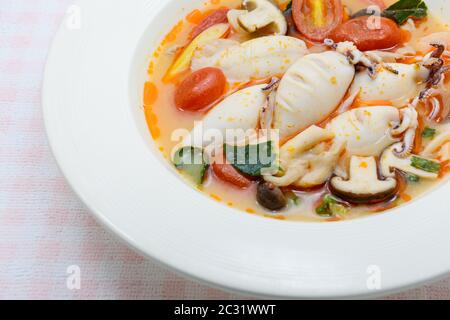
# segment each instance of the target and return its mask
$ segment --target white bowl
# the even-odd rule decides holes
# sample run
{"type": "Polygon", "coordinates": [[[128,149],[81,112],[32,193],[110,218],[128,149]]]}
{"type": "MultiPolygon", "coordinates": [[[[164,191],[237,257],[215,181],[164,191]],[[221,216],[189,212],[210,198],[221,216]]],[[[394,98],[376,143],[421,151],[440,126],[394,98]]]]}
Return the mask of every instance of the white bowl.
{"type": "MultiPolygon", "coordinates": [[[[174,23],[205,1],[101,0],[83,0],[69,10],[68,17],[55,39],[46,70],[43,97],[46,127],[53,151],[62,170],[73,188],[98,219],[133,248],[183,274],[229,290],[262,296],[296,298],[339,298],[376,296],[404,289],[446,276],[450,270],[450,214],[447,202],[450,187],[447,183],[426,196],[407,205],[377,216],[348,222],[322,224],[289,222],[262,218],[236,211],[205,197],[181,181],[155,149],[146,125],[141,104],[146,72],[152,51],[174,23]]],[[[428,1],[429,6],[444,17],[450,15],[450,7],[445,0],[428,1]]]]}

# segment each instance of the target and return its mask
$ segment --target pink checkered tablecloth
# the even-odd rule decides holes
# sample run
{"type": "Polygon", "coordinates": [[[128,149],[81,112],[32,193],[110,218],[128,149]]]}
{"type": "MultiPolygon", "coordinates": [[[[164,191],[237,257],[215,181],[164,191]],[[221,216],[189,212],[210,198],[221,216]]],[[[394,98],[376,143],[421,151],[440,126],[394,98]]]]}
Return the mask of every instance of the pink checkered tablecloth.
{"type": "MultiPolygon", "coordinates": [[[[72,0],[0,0],[0,299],[224,299],[245,298],[210,288],[182,278],[150,261],[143,259],[118,241],[93,220],[83,205],[72,192],[58,169],[50,151],[45,135],[40,101],[42,77],[47,54],[52,38],[72,0]],[[80,271],[80,289],[72,281],[67,285],[73,266],[80,271]]],[[[389,299],[450,299],[450,284],[448,279],[435,284],[389,297],[389,299]]]]}

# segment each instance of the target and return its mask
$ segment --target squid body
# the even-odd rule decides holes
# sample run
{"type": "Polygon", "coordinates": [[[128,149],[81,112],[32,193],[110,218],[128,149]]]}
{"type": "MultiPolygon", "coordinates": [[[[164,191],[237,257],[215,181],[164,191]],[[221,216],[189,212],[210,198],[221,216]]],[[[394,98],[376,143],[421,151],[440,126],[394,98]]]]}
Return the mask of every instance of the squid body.
{"type": "Polygon", "coordinates": [[[264,84],[248,87],[236,92],[226,98],[205,115],[202,121],[197,123],[191,133],[184,139],[184,145],[189,145],[201,147],[205,147],[211,143],[222,144],[224,139],[226,140],[227,133],[232,134],[234,130],[242,130],[244,131],[257,128],[260,111],[265,104],[267,97],[266,93],[262,89],[267,86],[264,84]]]}
{"type": "Polygon", "coordinates": [[[362,71],[357,74],[349,92],[354,93],[359,92],[359,98],[364,101],[385,100],[392,101],[393,105],[397,107],[403,107],[425,87],[421,84],[426,80],[429,74],[428,70],[418,64],[413,64],[387,63],[385,67],[380,67],[375,78],[371,78],[366,71],[362,71]]]}
{"type": "Polygon", "coordinates": [[[264,78],[284,74],[288,68],[300,58],[307,54],[308,50],[304,41],[292,37],[284,36],[267,36],[248,41],[241,44],[231,40],[218,40],[199,49],[195,54],[192,63],[192,69],[197,70],[206,67],[218,67],[223,71],[229,83],[246,82],[253,78],[264,78]]]}
{"type": "Polygon", "coordinates": [[[394,107],[386,106],[379,106],[377,107],[358,108],[346,112],[338,116],[329,123],[327,127],[334,134],[336,139],[342,140],[346,142],[346,151],[348,155],[367,156],[379,156],[383,150],[394,143],[399,140],[393,137],[390,132],[393,126],[399,124],[400,120],[400,111],[394,107]]]}
{"type": "Polygon", "coordinates": [[[275,113],[274,118],[274,128],[280,129],[280,137],[282,140],[290,137],[312,125],[317,123],[326,118],[338,105],[347,91],[355,75],[355,68],[349,62],[345,56],[339,53],[330,51],[316,54],[309,54],[300,59],[293,65],[288,70],[281,81],[277,92],[275,113]]]}

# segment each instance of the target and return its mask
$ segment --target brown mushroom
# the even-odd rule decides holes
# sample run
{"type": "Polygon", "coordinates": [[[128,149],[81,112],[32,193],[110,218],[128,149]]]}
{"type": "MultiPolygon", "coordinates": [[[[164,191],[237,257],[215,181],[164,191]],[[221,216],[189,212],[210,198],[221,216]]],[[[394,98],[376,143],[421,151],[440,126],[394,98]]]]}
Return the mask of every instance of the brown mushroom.
{"type": "Polygon", "coordinates": [[[243,3],[244,10],[229,10],[228,17],[229,21],[233,26],[235,30],[250,33],[260,30],[264,30],[271,34],[282,35],[286,34],[287,30],[287,23],[285,17],[277,6],[272,2],[268,0],[244,0],[243,3]]]}
{"type": "Polygon", "coordinates": [[[272,211],[277,211],[283,209],[287,204],[287,200],[280,188],[276,187],[273,183],[267,182],[262,182],[258,184],[257,193],[257,200],[260,205],[272,211]]]}
{"type": "Polygon", "coordinates": [[[396,178],[389,177],[385,180],[381,180],[378,176],[376,159],[373,157],[360,157],[354,156],[351,158],[349,180],[345,180],[340,177],[335,177],[331,179],[330,186],[330,190],[339,197],[352,203],[375,203],[385,201],[394,196],[396,193],[398,185],[396,178]]]}

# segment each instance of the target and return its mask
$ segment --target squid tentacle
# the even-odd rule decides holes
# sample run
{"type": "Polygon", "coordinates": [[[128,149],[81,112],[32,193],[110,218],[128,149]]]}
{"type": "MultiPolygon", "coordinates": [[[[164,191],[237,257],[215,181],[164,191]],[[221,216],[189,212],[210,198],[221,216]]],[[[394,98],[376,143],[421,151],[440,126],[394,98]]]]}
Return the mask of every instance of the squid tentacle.
{"type": "Polygon", "coordinates": [[[260,125],[261,129],[265,129],[267,130],[271,129],[276,105],[276,94],[280,81],[280,79],[273,77],[270,82],[266,87],[262,89],[264,93],[268,93],[265,105],[262,107],[260,115],[260,125]]]}
{"type": "Polygon", "coordinates": [[[400,124],[391,130],[391,135],[399,135],[404,133],[403,142],[399,148],[394,149],[394,153],[397,157],[402,158],[409,156],[413,149],[417,130],[418,126],[418,114],[414,105],[409,105],[408,107],[400,111],[402,115],[402,120],[400,124]]]}
{"type": "Polygon", "coordinates": [[[437,98],[433,97],[432,97],[430,101],[432,106],[432,110],[429,115],[428,118],[430,120],[436,120],[440,113],[441,109],[441,104],[437,98]]]}
{"type": "Polygon", "coordinates": [[[272,77],[272,78],[269,83],[266,87],[261,90],[266,91],[267,91],[271,92],[277,89],[281,80],[280,79],[276,77],[272,77]]]}
{"type": "Polygon", "coordinates": [[[406,108],[401,110],[402,120],[400,124],[395,127],[391,130],[391,135],[396,136],[406,132],[409,128],[416,126],[417,120],[417,112],[413,106],[410,106],[406,108]]]}
{"type": "Polygon", "coordinates": [[[440,58],[444,53],[446,48],[445,47],[443,44],[435,43],[429,45],[433,46],[437,49],[433,51],[431,55],[431,58],[440,58]]]}
{"type": "Polygon", "coordinates": [[[355,46],[353,42],[344,42],[336,43],[331,39],[325,39],[324,44],[329,47],[346,56],[350,64],[357,66],[361,66],[366,67],[371,78],[376,78],[376,69],[382,59],[375,54],[376,53],[367,54],[361,51],[355,46]]]}
{"type": "Polygon", "coordinates": [[[414,147],[414,143],[416,134],[416,128],[411,128],[406,131],[401,148],[400,150],[396,149],[395,148],[394,153],[397,157],[401,158],[405,158],[410,155],[414,147]]]}
{"type": "Polygon", "coordinates": [[[356,91],[351,95],[348,98],[342,102],[338,109],[338,112],[339,114],[347,111],[352,104],[353,104],[355,100],[360,93],[360,91],[356,91]]]}

